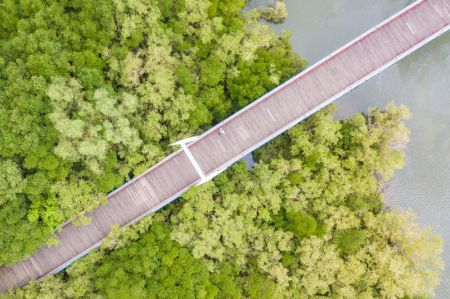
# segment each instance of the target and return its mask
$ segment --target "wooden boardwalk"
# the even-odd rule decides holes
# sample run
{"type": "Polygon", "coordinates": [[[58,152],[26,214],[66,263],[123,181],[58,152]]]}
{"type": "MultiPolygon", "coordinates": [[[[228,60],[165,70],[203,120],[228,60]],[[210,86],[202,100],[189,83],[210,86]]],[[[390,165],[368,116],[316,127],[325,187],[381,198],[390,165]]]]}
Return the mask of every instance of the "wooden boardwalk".
{"type": "MultiPolygon", "coordinates": [[[[201,135],[187,146],[202,172],[209,177],[216,175],[247,154],[333,101],[410,53],[450,29],[450,0],[419,0],[327,57],[291,79],[201,135]],[[218,134],[221,127],[226,134],[218,134]]],[[[22,286],[28,282],[59,271],[100,244],[102,240],[109,232],[113,224],[125,225],[132,223],[164,206],[201,181],[201,175],[193,165],[187,154],[182,150],[178,150],[142,174],[108,195],[108,203],[98,208],[88,216],[92,218],[92,223],[79,227],[67,223],[57,235],[61,243],[53,248],[44,247],[28,259],[7,267],[0,268],[0,293],[11,287],[22,286]]]]}

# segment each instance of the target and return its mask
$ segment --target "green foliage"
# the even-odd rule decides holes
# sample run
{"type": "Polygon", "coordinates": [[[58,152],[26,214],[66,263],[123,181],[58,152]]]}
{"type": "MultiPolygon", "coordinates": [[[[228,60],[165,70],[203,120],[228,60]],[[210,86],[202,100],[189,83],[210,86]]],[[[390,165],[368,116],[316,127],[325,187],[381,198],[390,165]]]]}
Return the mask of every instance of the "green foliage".
{"type": "Polygon", "coordinates": [[[297,258],[290,252],[286,252],[283,256],[281,261],[283,266],[287,268],[291,268],[294,267],[297,263],[297,258]]]}
{"type": "Polygon", "coordinates": [[[288,175],[288,179],[290,182],[291,183],[295,185],[300,185],[304,180],[301,173],[293,172],[288,175]]]}
{"type": "Polygon", "coordinates": [[[356,212],[372,211],[375,213],[379,213],[383,206],[382,198],[383,197],[376,193],[369,196],[353,195],[349,195],[346,201],[346,205],[351,209],[356,212]]]}
{"type": "Polygon", "coordinates": [[[258,274],[253,275],[244,280],[244,290],[247,298],[273,298],[275,292],[276,284],[267,277],[263,275],[258,273],[258,274]]]}
{"type": "Polygon", "coordinates": [[[288,221],[287,228],[289,231],[293,232],[294,236],[300,238],[307,237],[311,237],[317,233],[318,226],[316,221],[314,217],[306,213],[302,212],[288,212],[286,216],[288,221]]]}
{"type": "Polygon", "coordinates": [[[82,214],[98,206],[107,193],[154,164],[169,153],[168,144],[183,137],[197,134],[276,85],[279,79],[286,79],[303,68],[304,64],[292,50],[286,36],[278,36],[255,18],[242,12],[247,2],[243,0],[222,1],[196,0],[104,1],[94,2],[86,0],[68,1],[8,1],[0,2],[0,160],[12,161],[18,170],[5,172],[5,181],[15,185],[18,171],[23,182],[0,191],[0,219],[9,218],[8,223],[1,227],[0,246],[0,264],[13,262],[33,252],[51,238],[53,228],[68,220],[83,220],[82,214]],[[257,94],[246,95],[246,80],[252,80],[257,94]],[[16,208],[20,211],[13,219],[8,213],[16,208]],[[26,238],[24,234],[31,234],[34,238],[26,238]],[[242,90],[234,89],[239,84],[242,90]]]}
{"type": "Polygon", "coordinates": [[[149,232],[143,235],[140,240],[113,252],[96,270],[96,288],[108,298],[123,298],[127,297],[140,298],[209,298],[216,296],[218,290],[209,280],[209,274],[205,265],[200,261],[193,258],[189,251],[168,238],[168,229],[155,223],[149,232]]]}
{"type": "Polygon", "coordinates": [[[364,230],[351,229],[351,230],[335,232],[334,241],[342,253],[346,255],[355,253],[363,246],[366,241],[367,234],[364,230]]]}
{"type": "Polygon", "coordinates": [[[27,218],[27,201],[24,192],[32,182],[31,180],[26,181],[23,177],[22,171],[17,164],[12,160],[4,160],[0,159],[0,191],[1,195],[0,200],[0,226],[2,233],[2,242],[0,242],[0,263],[7,264],[29,253],[30,248],[40,244],[40,239],[48,237],[51,233],[51,229],[39,223],[29,221],[30,214],[27,218]]]}
{"type": "Polygon", "coordinates": [[[296,74],[298,70],[295,66],[299,65],[303,68],[306,68],[307,64],[305,60],[300,59],[291,52],[289,41],[289,34],[284,33],[275,45],[266,50],[257,50],[257,55],[253,62],[240,58],[237,65],[239,72],[237,76],[231,77],[228,86],[231,99],[233,99],[238,107],[243,107],[251,101],[263,95],[268,90],[272,89],[282,82],[296,74]],[[279,66],[278,69],[274,69],[272,65],[275,60],[279,66]]]}
{"type": "Polygon", "coordinates": [[[248,264],[251,259],[256,259],[258,263],[264,264],[270,261],[277,261],[281,259],[281,253],[291,249],[290,234],[281,230],[275,230],[270,224],[272,220],[271,215],[279,212],[281,200],[280,195],[276,188],[280,183],[280,177],[269,172],[267,166],[263,165],[254,167],[253,173],[248,172],[244,163],[238,163],[229,173],[220,175],[213,183],[209,183],[202,187],[190,190],[184,197],[186,201],[180,211],[171,218],[173,227],[171,237],[175,240],[191,249],[195,257],[204,258],[214,263],[227,262],[233,262],[243,267],[248,264]],[[258,183],[264,180],[264,184],[258,183]]]}
{"type": "Polygon", "coordinates": [[[228,263],[222,263],[217,269],[211,276],[212,281],[219,291],[218,290],[217,298],[243,298],[242,292],[241,281],[240,276],[242,275],[239,270],[235,265],[228,263]]]}
{"type": "Polygon", "coordinates": [[[101,165],[114,145],[115,151],[123,158],[136,152],[140,147],[142,142],[136,129],[132,128],[129,118],[137,110],[137,98],[127,93],[118,96],[111,96],[109,91],[105,89],[95,89],[92,99],[86,99],[86,94],[81,89],[81,85],[76,79],[65,80],[61,78],[55,78],[49,88],[47,93],[53,106],[53,112],[48,115],[60,135],[58,143],[54,150],[55,154],[65,160],[76,162],[83,162],[89,170],[96,174],[103,173],[101,165]]]}
{"type": "Polygon", "coordinates": [[[211,56],[201,62],[200,67],[200,83],[207,86],[217,86],[224,79],[224,75],[226,70],[226,65],[221,61],[219,57],[215,56],[211,56]]]}
{"type": "Polygon", "coordinates": [[[261,9],[261,18],[270,22],[275,23],[283,23],[287,16],[287,9],[284,0],[273,0],[269,5],[261,9]]]}
{"type": "Polygon", "coordinates": [[[0,202],[0,206],[10,201],[14,201],[19,194],[23,193],[24,188],[26,183],[23,179],[21,171],[17,165],[11,160],[0,160],[0,191],[2,195],[0,202]]]}

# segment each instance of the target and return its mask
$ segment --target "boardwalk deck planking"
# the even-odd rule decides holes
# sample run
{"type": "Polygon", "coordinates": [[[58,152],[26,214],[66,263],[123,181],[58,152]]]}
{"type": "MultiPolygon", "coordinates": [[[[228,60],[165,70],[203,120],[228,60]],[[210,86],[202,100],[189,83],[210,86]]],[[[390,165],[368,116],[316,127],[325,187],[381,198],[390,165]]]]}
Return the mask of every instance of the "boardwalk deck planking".
{"type": "MultiPolygon", "coordinates": [[[[384,69],[417,48],[448,30],[450,22],[450,0],[419,0],[410,6],[298,75],[203,134],[195,141],[187,146],[205,174],[213,174],[224,169],[247,153],[270,140],[304,118],[384,69]],[[226,135],[218,135],[219,128],[224,128],[226,135]]],[[[70,223],[65,224],[62,231],[57,233],[60,242],[58,246],[50,248],[45,246],[27,260],[19,262],[9,267],[0,267],[0,293],[11,287],[21,286],[32,280],[57,272],[98,245],[109,232],[114,224],[125,225],[135,222],[143,216],[160,208],[200,181],[200,177],[184,152],[179,150],[125,185],[108,195],[108,203],[98,208],[88,215],[93,221],[88,225],[77,227],[70,223]]]]}

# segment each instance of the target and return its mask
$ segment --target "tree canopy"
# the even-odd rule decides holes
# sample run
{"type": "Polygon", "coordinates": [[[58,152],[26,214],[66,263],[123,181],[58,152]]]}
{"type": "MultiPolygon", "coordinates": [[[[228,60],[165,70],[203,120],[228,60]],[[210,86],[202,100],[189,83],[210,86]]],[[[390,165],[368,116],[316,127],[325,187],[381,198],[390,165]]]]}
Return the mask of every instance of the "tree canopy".
{"type": "Polygon", "coordinates": [[[53,238],[53,230],[66,220],[79,221],[84,213],[91,211],[105,200],[106,194],[157,162],[170,152],[168,144],[182,138],[196,134],[248,103],[305,67],[307,63],[290,49],[288,34],[277,35],[266,25],[258,22],[259,13],[241,13],[247,1],[188,0],[50,1],[23,1],[7,0],[0,3],[1,32],[0,37],[0,162],[4,179],[0,202],[0,264],[10,264],[28,255],[53,238]]]}

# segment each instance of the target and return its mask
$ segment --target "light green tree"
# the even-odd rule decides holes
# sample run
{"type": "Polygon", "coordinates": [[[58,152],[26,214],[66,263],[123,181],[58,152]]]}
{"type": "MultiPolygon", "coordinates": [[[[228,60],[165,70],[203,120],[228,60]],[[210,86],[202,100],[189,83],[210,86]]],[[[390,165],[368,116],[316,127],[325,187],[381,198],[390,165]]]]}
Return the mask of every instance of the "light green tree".
{"type": "Polygon", "coordinates": [[[53,111],[49,117],[60,134],[58,144],[55,149],[55,153],[63,159],[76,162],[81,161],[85,162],[89,169],[96,173],[101,173],[101,164],[106,157],[107,153],[114,145],[118,146],[118,154],[123,157],[129,152],[133,153],[139,149],[142,143],[137,131],[132,125],[128,117],[137,110],[137,98],[127,93],[114,97],[105,89],[97,89],[94,93],[92,99],[88,99],[79,82],[74,79],[67,80],[60,78],[55,78],[49,88],[47,93],[51,100],[53,111]]]}

